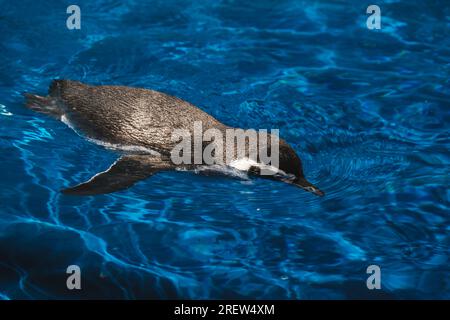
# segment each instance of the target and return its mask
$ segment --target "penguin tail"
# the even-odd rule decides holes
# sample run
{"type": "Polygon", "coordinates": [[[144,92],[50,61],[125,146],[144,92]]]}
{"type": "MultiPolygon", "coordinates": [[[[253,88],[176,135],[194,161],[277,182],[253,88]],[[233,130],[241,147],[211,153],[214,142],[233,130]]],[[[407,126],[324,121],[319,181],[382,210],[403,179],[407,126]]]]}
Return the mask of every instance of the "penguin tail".
{"type": "Polygon", "coordinates": [[[26,107],[34,111],[45,114],[53,116],[61,116],[62,114],[54,98],[47,96],[45,97],[34,94],[28,93],[24,93],[23,95],[26,99],[25,103],[26,107]]]}

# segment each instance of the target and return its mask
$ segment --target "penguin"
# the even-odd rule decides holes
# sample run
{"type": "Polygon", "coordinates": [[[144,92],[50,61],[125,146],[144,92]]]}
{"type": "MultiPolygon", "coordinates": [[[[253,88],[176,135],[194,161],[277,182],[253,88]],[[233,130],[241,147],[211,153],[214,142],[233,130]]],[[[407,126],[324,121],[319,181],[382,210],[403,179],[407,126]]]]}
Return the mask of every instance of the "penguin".
{"type": "MultiPolygon", "coordinates": [[[[188,135],[195,135],[193,123],[201,123],[203,132],[212,129],[225,134],[226,130],[235,129],[224,124],[191,103],[158,91],[132,87],[109,85],[94,86],[71,80],[55,80],[50,84],[47,97],[29,93],[24,93],[27,108],[49,116],[66,124],[72,129],[94,142],[121,152],[121,156],[106,170],[96,174],[86,182],[61,190],[64,195],[94,195],[110,193],[129,188],[137,182],[147,178],[159,172],[182,169],[193,170],[201,166],[212,166],[203,162],[174,163],[172,155],[177,143],[173,138],[173,130],[181,130],[188,135]]],[[[292,147],[282,139],[277,139],[279,159],[278,166],[268,166],[261,162],[260,157],[249,158],[250,148],[246,140],[245,152],[240,152],[235,145],[233,155],[222,162],[226,166],[255,175],[291,184],[321,197],[325,193],[308,181],[303,174],[302,162],[292,147]],[[273,170],[272,174],[262,174],[263,168],[273,170]]],[[[274,137],[269,135],[265,145],[266,151],[271,151],[271,143],[274,137]]],[[[207,146],[202,141],[201,150],[207,146]]]]}

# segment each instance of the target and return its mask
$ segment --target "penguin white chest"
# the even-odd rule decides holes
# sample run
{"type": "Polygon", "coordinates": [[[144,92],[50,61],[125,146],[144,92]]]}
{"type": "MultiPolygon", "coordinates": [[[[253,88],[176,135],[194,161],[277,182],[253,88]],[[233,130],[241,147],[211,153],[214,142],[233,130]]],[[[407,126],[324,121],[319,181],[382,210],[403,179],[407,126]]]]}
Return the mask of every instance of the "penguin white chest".
{"type": "Polygon", "coordinates": [[[248,171],[252,166],[259,166],[259,164],[255,161],[251,159],[247,158],[243,158],[241,159],[237,159],[230,162],[229,166],[234,168],[238,170],[244,171],[248,171]]]}
{"type": "Polygon", "coordinates": [[[242,171],[248,171],[252,167],[256,167],[261,169],[264,175],[272,175],[279,174],[286,175],[286,173],[276,167],[256,162],[257,161],[247,158],[240,158],[242,159],[237,159],[230,162],[229,166],[235,169],[242,171]]]}

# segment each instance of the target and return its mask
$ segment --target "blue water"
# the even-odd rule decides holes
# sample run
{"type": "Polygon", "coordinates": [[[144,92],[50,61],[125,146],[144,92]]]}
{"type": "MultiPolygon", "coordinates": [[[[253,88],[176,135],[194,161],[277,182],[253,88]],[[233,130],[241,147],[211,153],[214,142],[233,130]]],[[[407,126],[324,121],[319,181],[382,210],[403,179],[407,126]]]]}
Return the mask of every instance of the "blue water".
{"type": "Polygon", "coordinates": [[[450,298],[449,140],[450,100],[450,5],[449,1],[375,1],[381,8],[382,30],[367,30],[366,9],[373,1],[173,1],[0,1],[0,299],[90,298],[187,298],[364,299],[450,298]],[[228,125],[247,128],[280,128],[280,135],[290,143],[303,159],[306,177],[327,193],[323,199],[284,184],[262,180],[243,181],[221,177],[207,177],[187,172],[163,172],[122,192],[92,197],[64,197],[58,190],[78,183],[109,167],[118,155],[80,137],[62,123],[23,108],[22,92],[44,93],[53,78],[75,79],[93,84],[117,84],[151,88],[172,94],[194,103],[228,125]],[[66,6],[76,3],[81,7],[81,30],[66,29],[66,6]],[[66,267],[74,264],[81,267],[82,290],[66,289],[66,267]],[[373,263],[381,268],[381,290],[366,289],[366,268],[373,263]]]}

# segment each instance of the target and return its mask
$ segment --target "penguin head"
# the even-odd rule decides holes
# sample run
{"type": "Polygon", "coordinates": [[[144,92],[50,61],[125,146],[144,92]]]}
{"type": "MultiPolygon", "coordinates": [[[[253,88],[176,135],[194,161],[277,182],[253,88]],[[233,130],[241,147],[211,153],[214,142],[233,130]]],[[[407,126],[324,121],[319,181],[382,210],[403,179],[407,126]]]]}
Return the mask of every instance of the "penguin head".
{"type": "Polygon", "coordinates": [[[314,194],[318,196],[324,196],[325,193],[305,179],[303,171],[302,162],[294,150],[287,143],[280,141],[279,152],[279,169],[286,173],[288,176],[288,178],[284,177],[281,180],[290,184],[292,184],[314,194]]]}

